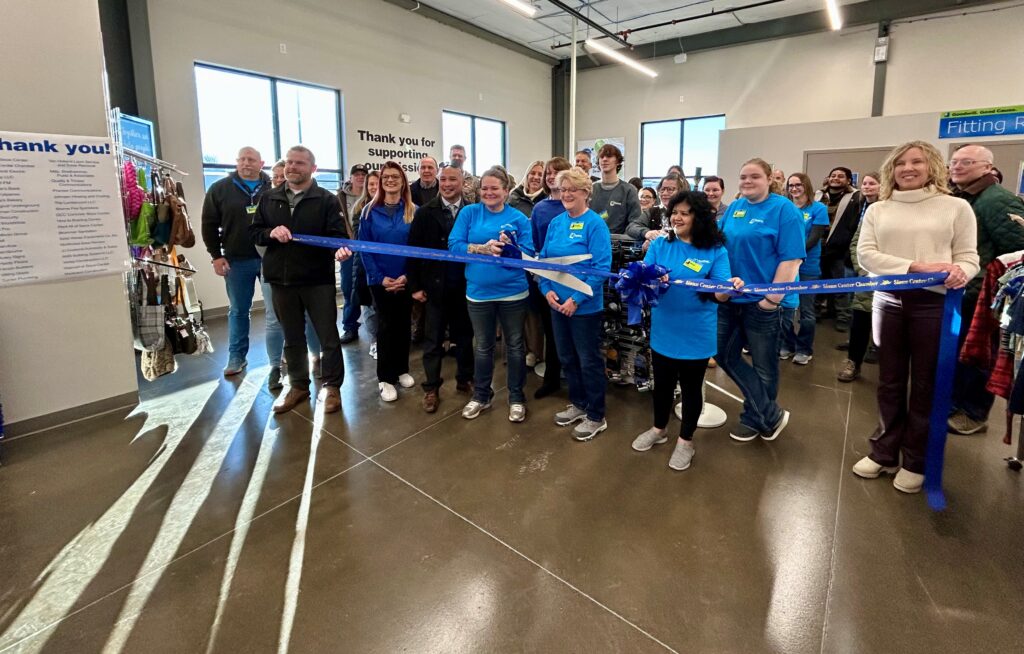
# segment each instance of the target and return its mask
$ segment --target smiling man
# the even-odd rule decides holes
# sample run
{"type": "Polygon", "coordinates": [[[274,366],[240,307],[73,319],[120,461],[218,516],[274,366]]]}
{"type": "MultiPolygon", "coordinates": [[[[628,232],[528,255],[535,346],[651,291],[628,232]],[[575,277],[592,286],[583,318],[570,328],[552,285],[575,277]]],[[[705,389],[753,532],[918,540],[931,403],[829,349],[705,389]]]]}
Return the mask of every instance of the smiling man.
{"type": "MultiPolygon", "coordinates": [[[[966,145],[954,152],[949,162],[949,172],[955,195],[969,201],[974,211],[977,222],[977,245],[981,270],[968,284],[962,304],[963,327],[959,343],[962,347],[974,315],[987,266],[998,256],[1024,249],[1024,227],[1011,219],[1009,215],[1024,215],[1024,202],[999,184],[995,176],[991,174],[993,167],[993,153],[981,145],[966,145]]],[[[990,372],[979,367],[958,362],[954,383],[952,411],[948,421],[949,430],[959,434],[972,434],[985,430],[994,398],[985,388],[990,372]]]]}

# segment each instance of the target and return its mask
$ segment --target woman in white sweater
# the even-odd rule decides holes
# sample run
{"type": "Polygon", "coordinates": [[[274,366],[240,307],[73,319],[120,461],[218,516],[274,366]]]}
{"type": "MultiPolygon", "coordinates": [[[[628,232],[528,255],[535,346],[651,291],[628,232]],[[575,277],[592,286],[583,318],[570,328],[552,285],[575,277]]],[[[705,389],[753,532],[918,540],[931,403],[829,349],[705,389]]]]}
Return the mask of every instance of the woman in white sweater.
{"type": "Polygon", "coordinates": [[[917,493],[922,487],[944,301],[945,288],[962,288],[979,270],[976,219],[968,202],[949,195],[946,166],[940,153],[930,143],[915,141],[898,146],[887,158],[882,168],[879,201],[871,205],[865,214],[857,251],[860,265],[872,275],[948,272],[945,286],[890,293],[875,291],[873,305],[873,330],[879,345],[879,383],[878,387],[879,425],[870,441],[871,453],[856,463],[852,471],[860,477],[874,479],[884,472],[895,473],[894,488],[907,493],[917,493]]]}

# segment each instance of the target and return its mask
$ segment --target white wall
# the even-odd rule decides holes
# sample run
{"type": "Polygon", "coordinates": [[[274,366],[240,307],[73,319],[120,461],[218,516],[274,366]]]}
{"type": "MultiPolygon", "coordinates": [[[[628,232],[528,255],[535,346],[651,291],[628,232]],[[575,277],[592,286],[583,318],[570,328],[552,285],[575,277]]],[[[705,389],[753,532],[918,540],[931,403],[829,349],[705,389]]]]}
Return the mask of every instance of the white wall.
{"type": "MultiPolygon", "coordinates": [[[[129,316],[120,275],[110,275],[82,281],[0,288],[0,399],[3,403],[6,422],[12,423],[137,391],[129,316]]],[[[103,85],[103,57],[96,0],[0,0],[4,37],[0,41],[0,87],[8,90],[0,95],[0,130],[96,136],[107,136],[106,107],[103,85]]]]}
{"type": "MultiPolygon", "coordinates": [[[[193,73],[193,62],[202,61],[341,89],[344,97],[346,162],[366,162],[366,143],[359,142],[357,129],[436,140],[431,154],[441,157],[441,109],[449,109],[507,121],[510,171],[518,177],[531,160],[549,156],[551,136],[551,66],[391,5],[373,0],[281,2],[277,0],[149,0],[149,16],[163,157],[193,173],[185,183],[193,214],[198,221],[202,195],[200,138],[193,73]],[[411,124],[399,123],[399,113],[411,114],[411,124]],[[279,44],[286,43],[288,55],[280,54],[279,44]]],[[[207,308],[227,305],[222,279],[213,276],[205,250],[199,245],[191,251],[191,261],[201,269],[196,284],[207,308]]]]}
{"type": "MultiPolygon", "coordinates": [[[[725,113],[727,129],[868,118],[871,113],[874,72],[872,58],[876,27],[863,27],[693,53],[685,64],[675,64],[670,56],[647,63],[660,73],[654,81],[618,65],[583,71],[578,80],[577,136],[581,139],[625,135],[627,152],[623,176],[639,174],[639,126],[641,122],[725,113]]],[[[1024,104],[1024,86],[1020,81],[1020,70],[1024,69],[1024,41],[1019,34],[1024,21],[1024,6],[1008,3],[983,8],[1012,7],[1007,10],[893,24],[883,115],[892,116],[957,109],[1024,104]]],[[[788,171],[802,164],[802,150],[869,145],[877,134],[863,133],[863,140],[841,138],[843,146],[821,143],[801,148],[800,164],[786,163],[793,155],[788,142],[766,142],[746,152],[780,161],[788,171]]],[[[937,123],[922,131],[918,118],[886,123],[898,131],[903,125],[916,133],[895,133],[886,143],[936,135],[937,123]]],[[[719,171],[729,175],[733,161],[722,156],[719,171]]]]}

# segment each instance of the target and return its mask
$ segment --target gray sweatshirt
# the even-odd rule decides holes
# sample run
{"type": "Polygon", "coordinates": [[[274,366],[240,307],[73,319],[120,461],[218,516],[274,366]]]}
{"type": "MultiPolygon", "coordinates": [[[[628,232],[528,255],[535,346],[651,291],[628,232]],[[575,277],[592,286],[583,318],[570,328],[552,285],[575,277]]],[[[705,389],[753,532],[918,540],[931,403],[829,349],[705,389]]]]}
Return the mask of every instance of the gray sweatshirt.
{"type": "Polygon", "coordinates": [[[624,181],[620,180],[611,190],[606,190],[600,182],[595,182],[589,208],[603,217],[611,234],[625,234],[630,223],[638,221],[641,217],[641,208],[639,202],[637,189],[624,181]]]}

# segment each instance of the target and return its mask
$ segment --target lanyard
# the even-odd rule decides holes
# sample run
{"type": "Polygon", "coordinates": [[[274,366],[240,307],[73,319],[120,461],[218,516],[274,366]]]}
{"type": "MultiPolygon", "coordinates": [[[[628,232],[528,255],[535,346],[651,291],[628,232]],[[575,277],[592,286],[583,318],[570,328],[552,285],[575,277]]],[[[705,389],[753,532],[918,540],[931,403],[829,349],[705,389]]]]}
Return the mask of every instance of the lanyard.
{"type": "Polygon", "coordinates": [[[250,197],[249,207],[257,205],[257,199],[262,190],[263,184],[262,179],[258,182],[254,189],[250,191],[250,189],[236,178],[233,178],[233,183],[244,193],[250,197]]]}

